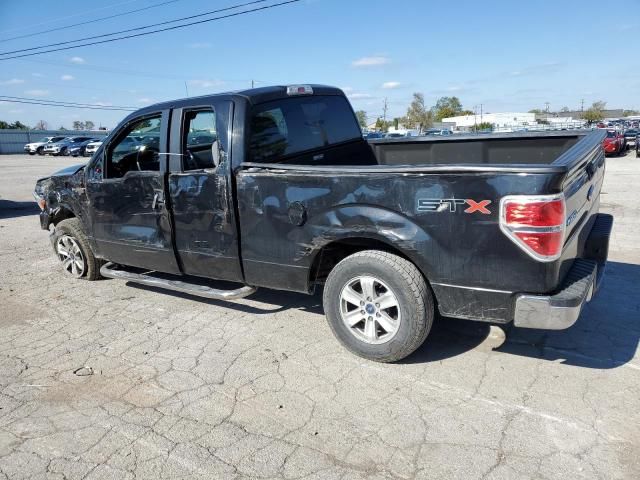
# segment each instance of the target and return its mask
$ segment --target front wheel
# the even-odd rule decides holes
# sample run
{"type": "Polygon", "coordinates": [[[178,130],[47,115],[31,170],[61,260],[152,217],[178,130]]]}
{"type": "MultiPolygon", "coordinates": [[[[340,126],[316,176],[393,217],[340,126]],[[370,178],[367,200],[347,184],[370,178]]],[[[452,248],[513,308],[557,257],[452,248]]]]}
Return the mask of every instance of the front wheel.
{"type": "Polygon", "coordinates": [[[57,224],[53,234],[53,242],[54,250],[58,259],[61,263],[66,274],[77,279],[96,280],[101,278],[99,270],[102,262],[94,256],[86,236],[81,226],[80,221],[76,218],[72,218],[63,220],[57,224]]]}
{"type": "Polygon", "coordinates": [[[37,154],[41,156],[44,155],[43,147],[38,147],[36,153],[37,151],[37,154]]]}
{"type": "Polygon", "coordinates": [[[391,362],[403,359],[416,350],[425,340],[432,326],[434,315],[433,297],[421,273],[412,263],[396,255],[381,251],[369,250],[351,255],[336,265],[327,278],[323,298],[324,310],[333,333],[346,348],[357,355],[377,362],[391,362]]]}

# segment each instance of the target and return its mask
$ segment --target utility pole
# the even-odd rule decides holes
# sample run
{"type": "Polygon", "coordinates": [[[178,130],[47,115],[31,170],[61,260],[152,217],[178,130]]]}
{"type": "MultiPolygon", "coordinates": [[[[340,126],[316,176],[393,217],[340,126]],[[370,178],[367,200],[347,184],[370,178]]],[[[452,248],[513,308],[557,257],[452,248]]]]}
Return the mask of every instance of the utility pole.
{"type": "Polygon", "coordinates": [[[481,122],[480,122],[482,125],[483,121],[483,104],[480,104],[480,110],[481,122]]]}
{"type": "Polygon", "coordinates": [[[189,98],[188,85],[187,87],[187,83],[185,80],[184,84],[187,98],[188,96],[189,98]]]}
{"type": "Polygon", "coordinates": [[[383,120],[386,128],[386,119],[387,115],[388,105],[387,97],[384,98],[383,107],[383,120]]]}
{"type": "Polygon", "coordinates": [[[581,99],[581,117],[583,117],[584,109],[584,99],[581,99]]]}
{"type": "Polygon", "coordinates": [[[474,105],[474,131],[477,132],[477,105],[474,105]]]}
{"type": "Polygon", "coordinates": [[[253,90],[254,86],[254,81],[252,78],[251,83],[251,87],[253,90]]]}

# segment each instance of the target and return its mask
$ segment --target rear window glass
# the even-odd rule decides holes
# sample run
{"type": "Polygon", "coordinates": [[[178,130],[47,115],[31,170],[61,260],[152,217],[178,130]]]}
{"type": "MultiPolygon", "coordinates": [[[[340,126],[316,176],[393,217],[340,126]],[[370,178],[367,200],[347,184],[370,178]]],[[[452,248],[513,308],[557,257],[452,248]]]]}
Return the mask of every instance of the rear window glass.
{"type": "Polygon", "coordinates": [[[297,97],[260,104],[253,109],[250,126],[249,155],[251,162],[278,162],[284,157],[288,157],[302,152],[325,147],[350,140],[361,139],[361,132],[350,106],[345,98],[340,96],[311,96],[307,97],[297,97]]]}
{"type": "Polygon", "coordinates": [[[610,131],[607,132],[607,137],[610,138],[616,138],[617,135],[616,132],[610,131]]]}

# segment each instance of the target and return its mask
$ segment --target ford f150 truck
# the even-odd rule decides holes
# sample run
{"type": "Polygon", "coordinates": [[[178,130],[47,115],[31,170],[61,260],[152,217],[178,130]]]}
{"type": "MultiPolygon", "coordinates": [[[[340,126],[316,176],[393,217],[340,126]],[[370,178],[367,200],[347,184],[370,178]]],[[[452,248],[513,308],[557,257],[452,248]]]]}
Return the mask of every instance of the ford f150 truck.
{"type": "Polygon", "coordinates": [[[428,335],[436,312],[444,316],[541,329],[565,329],[573,324],[598,287],[606,262],[612,217],[597,213],[605,168],[602,131],[439,136],[364,140],[349,101],[339,89],[316,85],[272,87],[172,101],[150,106],[129,115],[105,140],[86,166],[71,167],[36,182],[35,197],[41,208],[41,227],[50,230],[55,253],[68,275],[83,279],[117,278],[216,299],[232,300],[249,295],[258,287],[308,293],[322,285],[325,315],[337,339],[352,352],[375,361],[397,361],[417,349],[428,335]],[[221,289],[218,281],[237,282],[237,288],[221,289]]]}

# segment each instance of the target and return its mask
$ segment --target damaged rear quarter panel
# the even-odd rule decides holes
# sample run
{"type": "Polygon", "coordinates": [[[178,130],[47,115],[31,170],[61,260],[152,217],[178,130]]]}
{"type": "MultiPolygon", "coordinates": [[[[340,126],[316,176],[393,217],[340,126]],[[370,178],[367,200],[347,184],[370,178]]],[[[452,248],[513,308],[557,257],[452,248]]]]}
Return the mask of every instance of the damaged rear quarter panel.
{"type": "Polygon", "coordinates": [[[498,201],[504,195],[522,193],[547,193],[557,187],[557,178],[548,175],[507,173],[431,174],[393,172],[365,173],[342,172],[339,166],[331,175],[318,172],[268,169],[241,170],[237,175],[238,203],[242,236],[241,248],[246,279],[249,284],[301,291],[309,290],[309,271],[315,257],[324,246],[337,240],[367,238],[383,241],[401,252],[415,263],[430,282],[509,290],[527,288],[531,291],[545,288],[541,280],[553,275],[549,265],[529,261],[511,241],[500,233],[498,225],[498,201]],[[451,198],[489,200],[489,214],[464,212],[461,208],[453,212],[446,208],[431,212],[418,211],[420,199],[447,199],[451,198]],[[300,204],[304,207],[304,222],[300,225],[300,204]]]}

